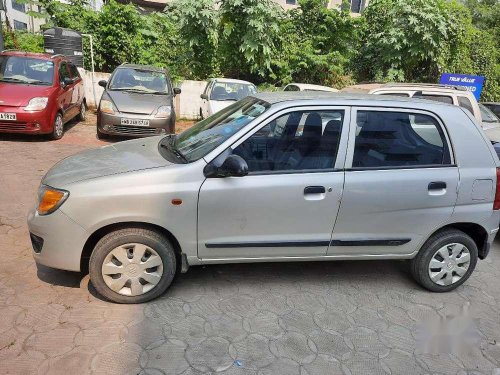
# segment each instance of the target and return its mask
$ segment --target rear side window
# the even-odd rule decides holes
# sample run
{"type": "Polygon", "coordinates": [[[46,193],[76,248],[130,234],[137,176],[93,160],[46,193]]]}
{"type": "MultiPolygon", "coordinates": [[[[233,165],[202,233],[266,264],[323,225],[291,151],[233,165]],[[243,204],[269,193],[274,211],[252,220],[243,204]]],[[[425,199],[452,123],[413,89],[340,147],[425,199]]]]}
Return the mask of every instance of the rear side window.
{"type": "Polygon", "coordinates": [[[425,99],[439,102],[449,104],[453,104],[453,100],[451,96],[443,95],[433,95],[429,94],[415,93],[413,97],[425,99]]]}
{"type": "Polygon", "coordinates": [[[473,114],[473,108],[472,104],[468,98],[467,97],[459,96],[458,95],[458,100],[459,106],[466,109],[472,114],[473,114]]]}
{"type": "Polygon", "coordinates": [[[357,111],[357,127],[353,160],[353,168],[379,168],[402,167],[429,166],[449,165],[451,160],[447,142],[442,129],[438,122],[431,116],[416,113],[375,111],[357,111]]]}

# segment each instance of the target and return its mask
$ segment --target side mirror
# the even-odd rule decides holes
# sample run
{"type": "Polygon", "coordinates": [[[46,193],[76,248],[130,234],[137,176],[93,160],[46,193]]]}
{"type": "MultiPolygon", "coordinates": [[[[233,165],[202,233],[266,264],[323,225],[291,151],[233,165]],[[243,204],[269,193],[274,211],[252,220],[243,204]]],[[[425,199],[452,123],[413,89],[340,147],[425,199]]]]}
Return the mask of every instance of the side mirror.
{"type": "Polygon", "coordinates": [[[98,85],[104,88],[106,88],[107,84],[107,81],[105,80],[100,80],[98,83],[98,85]]]}
{"type": "Polygon", "coordinates": [[[202,99],[208,100],[208,95],[206,94],[201,94],[200,97],[202,99]]]}
{"type": "Polygon", "coordinates": [[[65,87],[72,84],[73,83],[74,83],[73,79],[70,78],[70,77],[67,77],[63,78],[63,79],[61,83],[63,88],[64,87],[65,87]]]}
{"type": "Polygon", "coordinates": [[[182,90],[181,89],[176,87],[177,88],[173,88],[174,95],[178,95],[181,94],[182,90]]]}
{"type": "Polygon", "coordinates": [[[246,161],[241,157],[237,155],[232,154],[227,157],[222,164],[218,167],[213,163],[208,164],[204,169],[204,173],[207,178],[213,178],[236,177],[242,177],[248,175],[248,165],[246,161]]]}

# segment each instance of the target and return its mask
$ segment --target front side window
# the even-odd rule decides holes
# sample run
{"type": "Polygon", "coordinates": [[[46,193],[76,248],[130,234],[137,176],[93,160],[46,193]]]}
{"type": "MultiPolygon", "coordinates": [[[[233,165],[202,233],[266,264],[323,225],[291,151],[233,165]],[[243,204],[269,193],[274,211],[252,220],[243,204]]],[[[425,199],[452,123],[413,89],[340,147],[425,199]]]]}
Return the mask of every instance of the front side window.
{"type": "Polygon", "coordinates": [[[77,80],[81,78],[77,68],[74,64],[70,64],[69,66],[71,78],[75,80],[77,80]]]}
{"type": "Polygon", "coordinates": [[[25,84],[44,85],[52,85],[54,73],[54,66],[52,61],[42,59],[32,58],[21,56],[10,56],[4,55],[0,57],[0,81],[4,82],[25,84]]]}
{"type": "Polygon", "coordinates": [[[165,73],[158,71],[154,71],[141,69],[127,68],[119,68],[114,72],[109,85],[109,90],[123,91],[140,92],[158,94],[168,94],[169,90],[168,79],[165,73]]]}
{"type": "Polygon", "coordinates": [[[199,122],[195,125],[177,136],[173,139],[166,138],[160,142],[164,149],[169,149],[180,154],[183,159],[187,162],[195,161],[203,157],[216,148],[253,120],[263,114],[271,105],[267,102],[251,97],[236,102],[230,106],[199,122]]]}
{"type": "Polygon", "coordinates": [[[438,122],[431,116],[415,113],[375,111],[358,111],[356,120],[357,126],[352,168],[379,168],[446,165],[450,163],[450,155],[445,136],[438,122]]]}
{"type": "Polygon", "coordinates": [[[67,63],[63,62],[62,62],[59,67],[59,79],[61,83],[65,81],[63,80],[66,78],[70,78],[70,76],[67,63]]]}
{"type": "Polygon", "coordinates": [[[331,110],[329,111],[304,111],[288,113],[270,122],[238,146],[233,152],[245,159],[249,167],[249,172],[273,172],[296,171],[325,170],[334,168],[336,158],[339,145],[344,115],[344,110],[331,110]]]}
{"type": "Polygon", "coordinates": [[[210,96],[210,100],[221,101],[236,101],[251,95],[255,95],[257,91],[255,86],[251,84],[240,83],[234,82],[223,82],[215,81],[210,96]]]}

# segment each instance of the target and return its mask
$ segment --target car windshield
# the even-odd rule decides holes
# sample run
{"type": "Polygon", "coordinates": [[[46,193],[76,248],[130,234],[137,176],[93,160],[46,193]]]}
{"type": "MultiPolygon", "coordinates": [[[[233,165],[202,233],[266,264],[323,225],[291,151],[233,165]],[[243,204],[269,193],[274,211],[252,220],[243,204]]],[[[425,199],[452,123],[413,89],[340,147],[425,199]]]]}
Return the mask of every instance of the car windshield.
{"type": "Polygon", "coordinates": [[[20,56],[8,56],[4,55],[0,57],[0,81],[5,82],[21,84],[48,85],[52,85],[54,77],[54,67],[53,62],[49,60],[20,56]]]}
{"type": "Polygon", "coordinates": [[[169,94],[169,89],[168,80],[166,74],[162,72],[141,69],[127,68],[118,68],[113,75],[109,87],[110,90],[123,91],[128,91],[149,93],[162,94],[169,94]]]}
{"type": "Polygon", "coordinates": [[[224,82],[216,81],[211,90],[210,100],[221,101],[229,101],[231,100],[236,101],[244,98],[257,92],[256,87],[252,84],[229,82],[224,82]]]}
{"type": "Polygon", "coordinates": [[[500,122],[499,118],[488,108],[482,104],[480,102],[479,104],[481,116],[483,122],[493,123],[497,123],[500,122]]]}
{"type": "Polygon", "coordinates": [[[203,157],[216,148],[249,123],[263,113],[270,107],[269,103],[252,97],[248,97],[234,104],[199,122],[189,129],[180,134],[174,138],[167,137],[162,140],[160,144],[162,147],[168,149],[186,162],[193,162],[203,157]]]}

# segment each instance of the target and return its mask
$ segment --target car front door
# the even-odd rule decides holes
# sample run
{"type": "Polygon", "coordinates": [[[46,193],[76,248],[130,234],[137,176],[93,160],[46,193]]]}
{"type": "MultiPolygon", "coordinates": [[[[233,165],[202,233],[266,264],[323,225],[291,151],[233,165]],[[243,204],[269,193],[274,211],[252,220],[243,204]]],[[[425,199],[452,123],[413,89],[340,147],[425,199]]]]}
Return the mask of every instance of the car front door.
{"type": "Polygon", "coordinates": [[[238,141],[232,148],[232,153],[241,156],[249,165],[249,174],[243,177],[207,178],[202,185],[199,195],[198,226],[198,257],[205,261],[225,259],[250,259],[274,257],[304,257],[325,256],[338,211],[343,190],[344,178],[343,167],[347,144],[349,112],[347,107],[303,108],[284,111],[274,116],[238,141]]]}
{"type": "Polygon", "coordinates": [[[73,85],[71,84],[67,85],[63,82],[65,78],[71,78],[67,62],[62,61],[59,66],[59,75],[60,93],[59,97],[60,107],[63,112],[63,121],[65,122],[71,119],[72,115],[71,111],[72,105],[73,85]]]}
{"type": "Polygon", "coordinates": [[[79,107],[84,95],[84,89],[82,79],[78,71],[77,67],[73,64],[69,64],[70,77],[73,82],[72,87],[71,108],[72,116],[77,115],[79,111],[79,107]]]}
{"type": "Polygon", "coordinates": [[[447,221],[453,212],[457,197],[457,188],[459,180],[458,168],[455,164],[446,131],[437,117],[427,112],[398,109],[354,108],[351,116],[352,123],[346,163],[345,185],[342,203],[334,230],[328,255],[348,256],[402,255],[413,253],[429,235],[447,221]]]}

